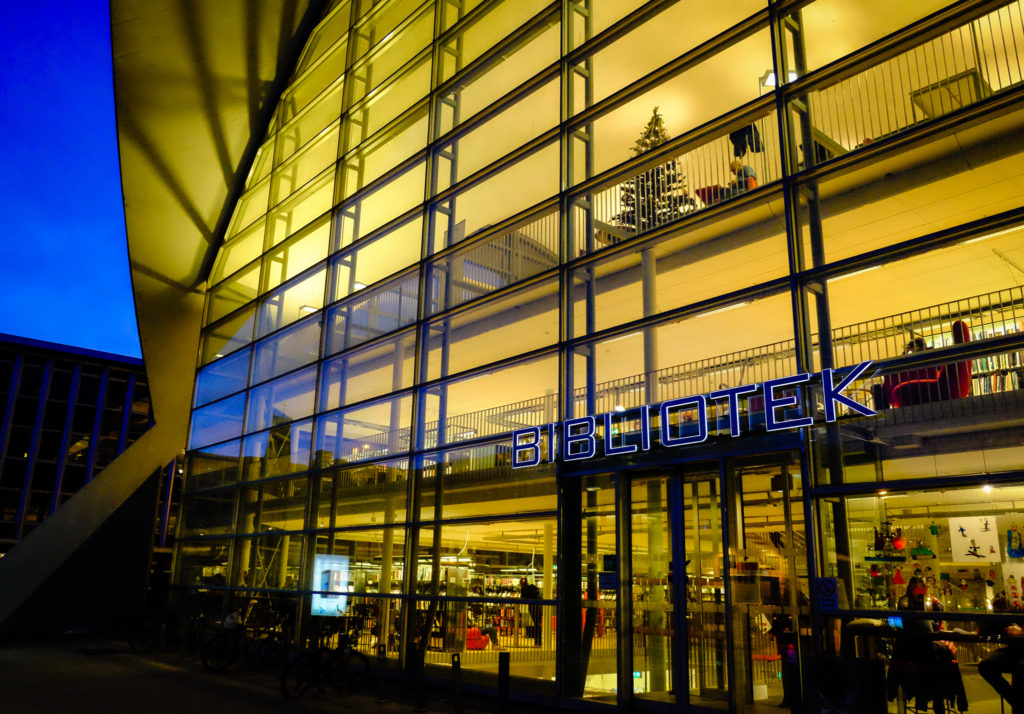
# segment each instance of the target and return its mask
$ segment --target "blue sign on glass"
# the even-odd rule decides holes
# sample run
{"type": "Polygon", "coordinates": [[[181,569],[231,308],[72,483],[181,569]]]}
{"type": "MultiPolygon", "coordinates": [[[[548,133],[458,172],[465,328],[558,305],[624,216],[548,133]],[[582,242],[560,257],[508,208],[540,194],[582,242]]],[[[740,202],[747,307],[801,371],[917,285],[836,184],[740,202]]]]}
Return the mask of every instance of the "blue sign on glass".
{"type": "MultiPolygon", "coordinates": [[[[728,427],[731,437],[742,435],[740,396],[759,394],[764,407],[757,412],[767,433],[813,426],[814,415],[801,415],[799,389],[818,374],[802,374],[769,380],[666,401],[658,405],[646,405],[623,411],[573,418],[540,426],[527,427],[513,431],[513,468],[536,466],[542,462],[586,460],[598,456],[599,440],[602,457],[651,450],[652,431],[658,430],[658,439],[663,447],[672,448],[700,444],[708,439],[708,402],[723,402],[722,428],[728,427]],[[627,440],[619,434],[624,423],[639,421],[639,438],[627,440]],[[604,439],[598,438],[598,423],[603,427],[604,439]]],[[[872,361],[864,361],[853,367],[836,383],[834,377],[844,370],[825,369],[820,373],[821,399],[826,423],[834,422],[838,417],[837,405],[864,416],[876,416],[875,411],[842,393],[870,367],[872,361]]]]}

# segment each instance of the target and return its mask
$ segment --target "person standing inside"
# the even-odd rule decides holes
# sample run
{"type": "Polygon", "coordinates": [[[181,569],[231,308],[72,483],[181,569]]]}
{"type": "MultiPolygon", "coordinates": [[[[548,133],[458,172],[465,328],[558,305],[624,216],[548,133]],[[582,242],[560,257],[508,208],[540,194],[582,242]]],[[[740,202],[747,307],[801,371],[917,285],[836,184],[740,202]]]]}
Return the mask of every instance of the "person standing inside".
{"type": "MultiPolygon", "coordinates": [[[[542,630],[543,606],[538,602],[532,602],[527,605],[527,609],[531,621],[526,627],[527,636],[533,638],[535,645],[542,646],[542,630]]],[[[530,582],[525,577],[520,580],[520,595],[521,599],[535,601],[541,599],[541,594],[539,589],[534,583],[530,582]]]]}

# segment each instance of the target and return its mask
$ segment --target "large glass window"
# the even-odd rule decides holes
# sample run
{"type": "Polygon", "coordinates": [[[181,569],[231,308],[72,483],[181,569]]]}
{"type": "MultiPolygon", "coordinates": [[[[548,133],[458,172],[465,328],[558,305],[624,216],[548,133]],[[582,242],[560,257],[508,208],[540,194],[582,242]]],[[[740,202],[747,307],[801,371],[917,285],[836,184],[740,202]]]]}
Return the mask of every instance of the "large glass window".
{"type": "Polygon", "coordinates": [[[418,277],[417,273],[409,273],[376,288],[360,291],[348,299],[330,308],[327,315],[327,333],[325,343],[325,354],[330,355],[383,335],[411,324],[417,316],[418,277]]]}
{"type": "Polygon", "coordinates": [[[509,432],[524,425],[540,424],[553,420],[553,408],[557,403],[558,381],[557,376],[558,356],[546,356],[526,362],[497,368],[456,381],[429,388],[423,395],[423,423],[425,446],[430,447],[509,432]]]}
{"type": "Polygon", "coordinates": [[[319,355],[321,317],[317,315],[256,345],[251,383],[256,384],[315,361],[319,355]]]}
{"type": "Polygon", "coordinates": [[[270,245],[276,245],[324,214],[331,208],[333,200],[335,168],[332,166],[312,180],[304,184],[302,188],[271,210],[268,215],[268,241],[270,245]]]}
{"type": "Polygon", "coordinates": [[[339,124],[335,122],[321,133],[305,147],[274,171],[271,180],[270,205],[275,206],[294,193],[311,180],[324,169],[334,164],[338,153],[338,140],[339,124]]]}
{"type": "Polygon", "coordinates": [[[189,441],[189,448],[193,449],[239,436],[242,432],[242,424],[246,398],[246,394],[240,394],[193,411],[189,441]]]}
{"type": "MultiPolygon", "coordinates": [[[[652,109],[656,108],[663,114],[666,131],[672,136],[677,136],[758,96],[758,77],[756,67],[771,66],[770,31],[764,29],[722,50],[714,55],[649,89],[627,103],[608,112],[593,121],[587,133],[593,137],[588,150],[592,152],[591,166],[594,173],[598,173],[631,157],[631,150],[650,118],[652,109]]],[[[574,183],[590,177],[586,171],[575,171],[572,178],[574,183]]],[[[575,110],[579,111],[585,108],[582,96],[577,96],[575,110]]],[[[721,169],[728,170],[728,157],[723,157],[725,164],[721,169]]]]}
{"type": "MultiPolygon", "coordinates": [[[[744,0],[721,4],[703,4],[700,10],[700,22],[692,22],[694,7],[687,3],[672,3],[644,23],[609,45],[584,59],[589,72],[593,102],[599,101],[632,82],[637,80],[704,41],[725,30],[765,6],[764,0],[744,0]]],[[[759,65],[751,61],[755,56],[748,58],[749,74],[746,85],[756,86],[759,65]]],[[[582,101],[573,108],[579,110],[584,108],[582,101]]],[[[577,92],[581,101],[583,92],[577,92]]]]}
{"type": "Polygon", "coordinates": [[[317,430],[315,458],[318,466],[323,467],[376,459],[392,456],[409,448],[409,425],[412,401],[410,396],[397,396],[388,399],[323,416],[317,421],[317,430]]]}
{"type": "Polygon", "coordinates": [[[920,584],[925,605],[921,611],[989,613],[994,596],[1001,591],[1014,609],[1021,607],[1021,578],[1024,574],[1020,528],[1024,527],[1017,504],[1024,494],[1020,486],[980,484],[963,488],[917,491],[885,490],[858,496],[825,499],[819,507],[826,534],[824,572],[838,578],[845,593],[845,607],[893,611],[913,609],[907,601],[910,587],[920,584]]]}
{"type": "Polygon", "coordinates": [[[844,365],[867,359],[888,359],[919,350],[914,340],[921,339],[920,349],[935,349],[962,342],[983,340],[1018,332],[1024,313],[1021,289],[1013,273],[1007,270],[1009,264],[1024,260],[1021,226],[1009,231],[990,231],[949,246],[903,259],[851,271],[828,281],[830,316],[835,329],[833,340],[837,364],[844,365]],[[963,320],[968,334],[954,335],[953,324],[963,320]]]}
{"type": "Polygon", "coordinates": [[[437,124],[439,134],[443,135],[511,91],[550,65],[558,59],[560,35],[558,23],[543,24],[521,40],[521,44],[510,48],[504,61],[482,66],[474,73],[458,83],[446,97],[447,101],[438,104],[437,124]]]}
{"type": "Polygon", "coordinates": [[[558,143],[552,143],[505,168],[498,173],[441,202],[432,208],[433,235],[431,245],[431,252],[454,245],[485,227],[511,216],[556,193],[558,189],[558,168],[559,160],[558,143]]]}
{"type": "Polygon", "coordinates": [[[240,449],[241,443],[239,439],[214,446],[203,448],[194,449],[189,452],[188,463],[188,476],[186,480],[186,485],[190,491],[194,491],[218,487],[234,483],[238,480],[240,449]]]}
{"type": "Polygon", "coordinates": [[[259,277],[259,265],[255,264],[218,285],[210,294],[208,300],[207,323],[213,322],[254,300],[257,294],[259,277]]]}
{"type": "Polygon", "coordinates": [[[312,421],[306,421],[273,426],[270,430],[246,437],[243,443],[243,480],[257,480],[306,470],[309,466],[312,450],[312,421]]]}
{"type": "MultiPolygon", "coordinates": [[[[405,521],[407,480],[408,474],[406,459],[363,464],[325,473],[320,478],[318,496],[314,505],[317,516],[317,526],[321,528],[343,528],[365,526],[368,522],[382,525],[398,523],[405,521]]],[[[400,585],[400,578],[394,585],[400,585]]]]}
{"type": "Polygon", "coordinates": [[[599,414],[746,385],[797,374],[792,336],[793,327],[789,294],[778,294],[754,300],[743,300],[702,312],[688,318],[644,328],[577,348],[574,355],[573,380],[576,415],[599,414]]]}
{"type": "Polygon", "coordinates": [[[194,404],[200,406],[243,389],[248,383],[249,366],[251,350],[245,350],[206,366],[197,373],[194,404]]]}
{"type": "Polygon", "coordinates": [[[207,328],[204,335],[202,361],[205,364],[252,342],[255,319],[255,308],[249,308],[207,328]]]}
{"type": "Polygon", "coordinates": [[[211,284],[215,284],[244,266],[256,260],[262,252],[264,237],[264,223],[261,222],[227,242],[221,247],[210,278],[211,284]]]}
{"type": "Polygon", "coordinates": [[[782,200],[765,200],[759,205],[680,232],[661,241],[599,263],[586,264],[574,272],[572,335],[582,336],[589,330],[600,330],[667,310],[687,305],[783,277],[788,273],[788,254],[785,236],[785,225],[776,212],[782,209],[782,200]],[[653,291],[649,292],[646,304],[643,296],[645,283],[653,283],[653,291]]]}
{"type": "Polygon", "coordinates": [[[331,260],[331,300],[338,300],[376,283],[402,269],[419,258],[422,238],[422,218],[418,217],[384,233],[360,242],[331,260]]]}
{"type": "Polygon", "coordinates": [[[266,292],[293,278],[326,257],[328,250],[330,230],[330,218],[325,216],[293,238],[265,254],[263,259],[262,288],[261,292],[266,292]]]}
{"type": "Polygon", "coordinates": [[[246,422],[247,432],[257,431],[281,423],[310,415],[313,410],[317,368],[312,367],[255,388],[251,390],[246,422]]]}
{"type": "Polygon", "coordinates": [[[534,288],[431,323],[427,329],[427,378],[432,380],[554,344],[557,340],[558,326],[558,283],[553,281],[534,288]]]}
{"type": "Polygon", "coordinates": [[[549,3],[544,0],[499,0],[487,13],[476,15],[476,21],[467,24],[448,39],[441,55],[443,59],[439,78],[442,82],[448,79],[459,69],[475,59],[506,37],[549,3]]]}
{"type": "Polygon", "coordinates": [[[425,96],[429,90],[431,65],[429,55],[395,78],[377,89],[349,110],[344,137],[346,153],[377,132],[425,96]]]}
{"type": "Polygon", "coordinates": [[[259,310],[258,336],[263,336],[297,320],[310,315],[322,308],[324,299],[326,268],[322,266],[263,298],[259,310]]]}
{"type": "Polygon", "coordinates": [[[341,190],[340,198],[344,200],[371,183],[425,146],[427,137],[428,117],[427,105],[424,103],[411,110],[350,152],[342,160],[339,182],[341,190]]]}
{"type": "Polygon", "coordinates": [[[276,137],[276,162],[279,166],[314,138],[320,135],[325,128],[340,116],[343,79],[339,78],[313,103],[300,112],[278,131],[276,137]]]}
{"type": "MultiPolygon", "coordinates": [[[[358,40],[368,39],[379,43],[368,58],[356,62],[349,72],[348,105],[353,104],[369,93],[411,59],[424,47],[429,44],[433,29],[434,13],[432,3],[427,3],[421,11],[415,12],[409,7],[409,14],[401,19],[400,26],[391,31],[380,34],[380,23],[371,21],[356,30],[358,40]]],[[[396,19],[394,15],[390,15],[388,24],[396,19]]]]}
{"type": "MultiPolygon", "coordinates": [[[[425,171],[425,162],[420,161],[397,175],[380,184],[370,192],[359,196],[341,207],[336,216],[337,223],[335,241],[336,247],[343,247],[366,236],[392,219],[396,218],[422,202],[424,193],[425,171]]],[[[415,253],[410,258],[416,258],[415,253]]]]}
{"type": "Polygon", "coordinates": [[[553,79],[504,109],[501,113],[450,142],[442,144],[435,154],[434,162],[436,175],[432,189],[434,193],[442,191],[532,139],[558,123],[559,93],[559,82],[553,79]]]}
{"type": "Polygon", "coordinates": [[[436,300],[426,307],[432,312],[448,309],[505,287],[557,266],[559,261],[558,212],[554,211],[530,217],[481,240],[473,242],[471,246],[447,255],[431,264],[428,269],[428,293],[436,300]]]}
{"type": "Polygon", "coordinates": [[[410,331],[388,339],[377,342],[370,346],[349,352],[324,363],[321,377],[319,410],[325,411],[355,403],[391,392],[406,389],[412,385],[415,337],[410,331]]]}
{"type": "MultiPolygon", "coordinates": [[[[940,34],[925,33],[921,42],[860,71],[833,82],[797,100],[793,107],[800,117],[809,121],[817,163],[889,138],[918,124],[947,115],[1019,84],[1024,74],[1024,48],[1020,45],[1024,32],[1024,16],[1019,3],[1015,2],[940,34]]],[[[810,149],[801,145],[796,159],[802,167],[808,163],[802,153],[810,149]]],[[[931,174],[941,176],[949,172],[940,170],[931,174]]],[[[858,38],[860,33],[852,32],[850,38],[858,38]]]]}

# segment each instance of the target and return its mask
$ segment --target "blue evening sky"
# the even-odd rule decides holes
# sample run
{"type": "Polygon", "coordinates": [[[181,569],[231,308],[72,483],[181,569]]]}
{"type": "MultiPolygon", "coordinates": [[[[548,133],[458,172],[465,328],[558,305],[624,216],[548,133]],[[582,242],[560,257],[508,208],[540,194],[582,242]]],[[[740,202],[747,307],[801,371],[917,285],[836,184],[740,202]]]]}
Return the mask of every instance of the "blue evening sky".
{"type": "Polygon", "coordinates": [[[4,22],[0,24],[0,110],[0,192],[5,206],[0,254],[0,332],[132,356],[140,356],[128,265],[114,117],[108,0],[37,0],[4,3],[4,22]]]}

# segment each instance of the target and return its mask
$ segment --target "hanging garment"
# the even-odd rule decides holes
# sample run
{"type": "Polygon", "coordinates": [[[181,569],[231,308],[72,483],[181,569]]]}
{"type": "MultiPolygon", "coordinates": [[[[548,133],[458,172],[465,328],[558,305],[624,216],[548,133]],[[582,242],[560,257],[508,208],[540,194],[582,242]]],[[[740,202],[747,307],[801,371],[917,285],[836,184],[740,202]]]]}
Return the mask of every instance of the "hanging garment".
{"type": "Polygon", "coordinates": [[[745,155],[748,149],[754,153],[759,153],[763,151],[763,147],[759,133],[755,125],[751,124],[738,130],[734,131],[729,134],[729,138],[734,148],[734,156],[741,157],[745,155]]]}

